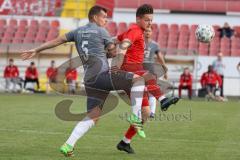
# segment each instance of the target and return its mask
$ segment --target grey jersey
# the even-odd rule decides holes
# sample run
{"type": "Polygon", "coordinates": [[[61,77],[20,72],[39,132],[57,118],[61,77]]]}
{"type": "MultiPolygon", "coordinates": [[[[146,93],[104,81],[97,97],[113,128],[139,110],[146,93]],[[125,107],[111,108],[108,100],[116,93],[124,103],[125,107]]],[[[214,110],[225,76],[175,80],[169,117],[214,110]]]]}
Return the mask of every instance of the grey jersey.
{"type": "Polygon", "coordinates": [[[155,41],[151,41],[147,43],[145,42],[144,57],[144,64],[145,62],[148,63],[154,63],[155,61],[154,62],[154,57],[160,50],[159,46],[155,41]]]}
{"type": "Polygon", "coordinates": [[[86,82],[91,81],[96,78],[96,76],[103,72],[109,71],[109,67],[105,49],[108,44],[113,43],[113,42],[108,32],[102,27],[97,26],[95,23],[89,23],[86,25],[78,28],[66,34],[67,41],[71,42],[75,42],[76,48],[84,66],[85,74],[84,81],[86,82]]]}

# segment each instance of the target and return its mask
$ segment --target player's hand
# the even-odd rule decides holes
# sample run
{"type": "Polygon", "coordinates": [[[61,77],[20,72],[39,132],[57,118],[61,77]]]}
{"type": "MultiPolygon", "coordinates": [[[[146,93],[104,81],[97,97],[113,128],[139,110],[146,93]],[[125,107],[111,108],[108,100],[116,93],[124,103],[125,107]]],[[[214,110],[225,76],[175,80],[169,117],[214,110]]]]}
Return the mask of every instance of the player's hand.
{"type": "Polygon", "coordinates": [[[165,75],[164,73],[164,79],[167,80],[168,78],[167,72],[165,75]]]}
{"type": "Polygon", "coordinates": [[[166,73],[168,70],[167,66],[166,65],[162,65],[163,68],[166,73]]]}
{"type": "Polygon", "coordinates": [[[37,54],[37,51],[34,49],[30,49],[32,50],[24,51],[22,52],[21,55],[22,60],[25,60],[30,59],[37,54]]]}

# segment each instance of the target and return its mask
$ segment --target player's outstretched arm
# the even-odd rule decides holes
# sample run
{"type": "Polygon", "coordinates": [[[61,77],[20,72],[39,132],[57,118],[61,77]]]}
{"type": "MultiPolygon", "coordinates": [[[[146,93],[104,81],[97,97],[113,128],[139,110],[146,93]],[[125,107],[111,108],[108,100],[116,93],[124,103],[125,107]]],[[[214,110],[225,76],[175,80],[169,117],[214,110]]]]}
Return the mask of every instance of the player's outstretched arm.
{"type": "Polygon", "coordinates": [[[113,60],[113,64],[119,69],[120,69],[123,63],[125,54],[126,54],[127,50],[131,45],[131,44],[130,40],[125,39],[118,45],[117,49],[117,53],[116,56],[113,60]]]}
{"type": "Polygon", "coordinates": [[[157,59],[158,61],[162,66],[165,71],[164,78],[167,79],[168,78],[167,74],[168,68],[167,67],[162,53],[159,51],[157,54],[157,59]]]}
{"type": "Polygon", "coordinates": [[[67,39],[65,35],[61,36],[53,40],[46,42],[38,47],[30,50],[24,51],[21,53],[21,58],[24,60],[29,59],[36,55],[38,53],[44,50],[48,49],[53,48],[66,42],[67,42],[67,39]]]}

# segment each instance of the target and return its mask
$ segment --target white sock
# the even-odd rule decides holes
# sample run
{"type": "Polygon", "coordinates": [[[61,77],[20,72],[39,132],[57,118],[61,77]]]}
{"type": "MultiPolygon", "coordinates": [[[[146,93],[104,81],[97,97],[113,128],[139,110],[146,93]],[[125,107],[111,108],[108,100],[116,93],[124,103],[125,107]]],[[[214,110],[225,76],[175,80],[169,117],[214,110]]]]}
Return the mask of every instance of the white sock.
{"type": "Polygon", "coordinates": [[[154,114],[155,114],[156,106],[156,99],[153,95],[149,94],[149,98],[150,112],[154,114]]]}
{"type": "Polygon", "coordinates": [[[132,113],[136,115],[140,120],[142,116],[141,115],[141,111],[143,96],[145,85],[145,84],[144,80],[140,80],[136,82],[132,85],[130,97],[131,101],[132,105],[131,104],[132,108],[132,113]]]}
{"type": "Polygon", "coordinates": [[[88,117],[85,117],[82,121],[78,122],[78,123],[75,127],[70,136],[66,142],[67,144],[72,146],[73,148],[75,144],[79,138],[80,138],[95,124],[93,120],[88,117]]]}
{"type": "Polygon", "coordinates": [[[126,143],[129,144],[131,141],[131,139],[129,139],[124,136],[122,140],[126,143]]]}
{"type": "Polygon", "coordinates": [[[166,95],[161,95],[163,96],[159,97],[158,101],[160,102],[167,97],[164,96],[166,95]]]}

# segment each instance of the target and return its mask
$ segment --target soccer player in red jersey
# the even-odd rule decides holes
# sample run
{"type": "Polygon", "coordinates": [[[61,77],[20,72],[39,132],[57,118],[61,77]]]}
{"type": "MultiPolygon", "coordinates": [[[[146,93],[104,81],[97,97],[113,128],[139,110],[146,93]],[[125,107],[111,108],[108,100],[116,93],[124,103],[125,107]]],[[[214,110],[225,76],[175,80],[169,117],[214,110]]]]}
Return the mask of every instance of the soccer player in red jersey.
{"type": "Polygon", "coordinates": [[[52,83],[56,83],[57,79],[57,74],[58,70],[55,66],[55,61],[53,60],[52,59],[51,64],[47,69],[46,72],[46,76],[48,81],[47,86],[47,92],[49,92],[49,84],[52,83]]]}
{"type": "Polygon", "coordinates": [[[26,85],[28,82],[35,83],[37,84],[37,88],[40,89],[38,76],[38,72],[34,62],[31,62],[29,67],[26,69],[25,74],[24,88],[26,89],[26,85]]]}
{"type": "Polygon", "coordinates": [[[188,91],[188,96],[190,100],[192,96],[192,76],[189,70],[189,68],[184,68],[184,72],[183,73],[180,77],[180,82],[178,90],[179,90],[179,96],[181,99],[181,93],[182,89],[187,89],[188,91]]]}
{"type": "Polygon", "coordinates": [[[66,70],[65,73],[66,81],[68,85],[68,90],[70,94],[75,94],[76,88],[76,83],[78,74],[77,76],[77,70],[71,66],[71,62],[70,65],[66,70]]]}
{"type": "MultiPolygon", "coordinates": [[[[144,39],[144,30],[151,27],[152,23],[153,15],[153,10],[152,6],[148,4],[144,4],[137,9],[136,16],[136,24],[131,25],[128,30],[117,37],[117,42],[120,42],[118,54],[119,53],[123,55],[118,55],[118,62],[113,62],[114,65],[117,64],[117,66],[123,70],[133,72],[139,75],[150,74],[143,69],[144,51],[144,46],[145,48],[144,39]]],[[[173,97],[167,98],[161,93],[160,88],[157,84],[156,79],[152,79],[147,81],[147,85],[146,85],[148,92],[152,94],[161,104],[161,108],[163,111],[167,110],[170,105],[175,103],[180,99],[177,97],[173,97]]],[[[131,148],[130,143],[132,138],[136,133],[134,126],[130,126],[123,139],[117,146],[118,150],[124,151],[128,153],[134,153],[134,150],[131,148]]],[[[149,96],[145,95],[142,101],[142,107],[143,105],[142,111],[143,115],[149,116],[150,112],[149,110],[148,97],[149,96]]],[[[143,117],[143,121],[145,121],[147,117],[143,117]]]]}
{"type": "Polygon", "coordinates": [[[10,86],[11,81],[13,84],[13,91],[16,91],[16,84],[18,84],[19,75],[19,71],[17,66],[15,64],[14,66],[14,61],[13,59],[9,59],[9,65],[5,67],[4,72],[5,84],[6,84],[5,88],[7,92],[8,90],[9,92],[10,86]]]}

